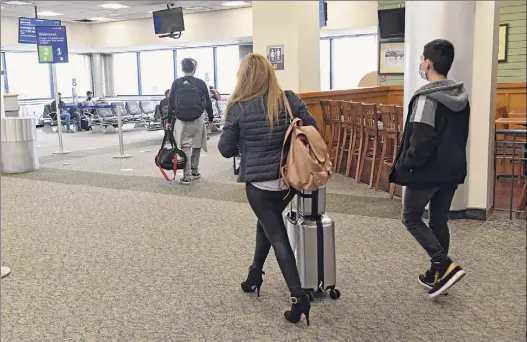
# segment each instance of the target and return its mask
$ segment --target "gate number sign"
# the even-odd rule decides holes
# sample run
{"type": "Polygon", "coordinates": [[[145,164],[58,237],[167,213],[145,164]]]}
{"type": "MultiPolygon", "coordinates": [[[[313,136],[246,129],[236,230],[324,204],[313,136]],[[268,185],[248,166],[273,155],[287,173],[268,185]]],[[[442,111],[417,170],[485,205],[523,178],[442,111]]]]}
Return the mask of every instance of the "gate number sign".
{"type": "Polygon", "coordinates": [[[39,63],[68,63],[68,52],[66,28],[65,26],[36,26],[37,46],[39,63]]]}

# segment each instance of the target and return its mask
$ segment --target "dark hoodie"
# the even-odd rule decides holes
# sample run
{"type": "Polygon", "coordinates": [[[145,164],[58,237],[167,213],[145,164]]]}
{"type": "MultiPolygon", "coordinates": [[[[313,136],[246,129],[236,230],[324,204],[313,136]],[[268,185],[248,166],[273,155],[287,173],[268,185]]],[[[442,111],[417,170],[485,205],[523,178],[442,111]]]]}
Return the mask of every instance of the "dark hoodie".
{"type": "Polygon", "coordinates": [[[442,80],[437,82],[430,83],[417,90],[410,100],[403,138],[395,163],[390,173],[390,182],[398,184],[417,188],[440,187],[446,185],[463,184],[467,173],[466,146],[468,137],[470,109],[467,90],[463,87],[463,83],[450,80],[442,80]]]}

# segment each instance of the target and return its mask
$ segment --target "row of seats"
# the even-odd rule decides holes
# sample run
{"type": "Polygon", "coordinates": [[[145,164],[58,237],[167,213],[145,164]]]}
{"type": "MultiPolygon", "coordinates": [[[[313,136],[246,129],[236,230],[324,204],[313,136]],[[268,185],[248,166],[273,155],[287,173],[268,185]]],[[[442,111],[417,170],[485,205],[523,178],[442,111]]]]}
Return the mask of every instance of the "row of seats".
{"type": "Polygon", "coordinates": [[[90,126],[117,126],[118,117],[117,116],[120,112],[123,123],[134,123],[137,125],[143,125],[150,129],[152,124],[156,123],[160,124],[162,116],[161,110],[158,104],[153,101],[127,101],[125,102],[118,102],[106,103],[104,102],[96,103],[102,105],[107,104],[111,104],[114,108],[96,108],[94,111],[90,121],[90,126]]]}
{"type": "MultiPolygon", "coordinates": [[[[143,126],[149,129],[157,129],[162,128],[161,122],[162,114],[161,110],[156,101],[127,101],[125,102],[98,102],[94,105],[112,105],[114,108],[106,108],[84,109],[81,111],[82,117],[88,121],[90,127],[99,126],[104,128],[108,126],[118,127],[118,113],[121,112],[122,123],[134,123],[138,126],[143,126]]],[[[49,123],[56,126],[56,114],[49,104],[44,107],[43,118],[50,117],[49,123]]]]}

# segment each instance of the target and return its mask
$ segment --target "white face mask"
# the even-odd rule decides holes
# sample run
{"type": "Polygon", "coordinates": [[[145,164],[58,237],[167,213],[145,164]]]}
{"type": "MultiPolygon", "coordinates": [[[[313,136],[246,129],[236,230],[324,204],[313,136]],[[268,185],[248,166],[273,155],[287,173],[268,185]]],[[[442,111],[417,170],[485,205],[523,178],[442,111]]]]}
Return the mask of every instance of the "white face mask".
{"type": "Polygon", "coordinates": [[[423,80],[429,81],[428,80],[427,76],[425,72],[421,70],[421,64],[420,62],[418,71],[420,76],[423,80]]]}

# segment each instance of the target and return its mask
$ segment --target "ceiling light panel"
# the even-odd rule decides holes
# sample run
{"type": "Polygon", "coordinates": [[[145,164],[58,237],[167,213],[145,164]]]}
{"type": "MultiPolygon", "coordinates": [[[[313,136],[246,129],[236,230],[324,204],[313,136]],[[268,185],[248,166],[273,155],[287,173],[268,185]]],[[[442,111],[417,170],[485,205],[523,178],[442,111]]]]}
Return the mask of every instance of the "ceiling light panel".
{"type": "Polygon", "coordinates": [[[230,2],[226,2],[222,3],[223,6],[230,7],[237,7],[244,6],[248,5],[248,3],[243,1],[228,1],[230,2]]]}
{"type": "Polygon", "coordinates": [[[4,3],[7,3],[5,4],[16,5],[31,5],[31,3],[22,1],[8,1],[4,3]]]}
{"type": "Polygon", "coordinates": [[[52,16],[58,16],[63,15],[63,13],[59,13],[51,11],[44,11],[42,12],[38,12],[38,15],[41,16],[51,17],[52,16]]]}
{"type": "Polygon", "coordinates": [[[107,9],[114,9],[112,10],[127,8],[130,6],[123,5],[118,3],[106,3],[108,4],[97,5],[100,7],[107,9]]]}
{"type": "Polygon", "coordinates": [[[93,18],[89,18],[88,20],[95,21],[110,21],[111,19],[103,17],[91,17],[93,18]]]}

